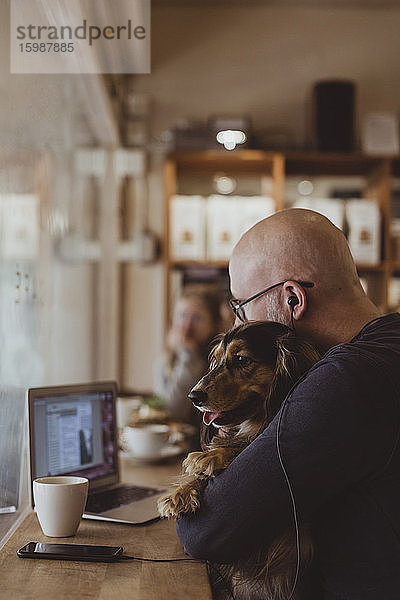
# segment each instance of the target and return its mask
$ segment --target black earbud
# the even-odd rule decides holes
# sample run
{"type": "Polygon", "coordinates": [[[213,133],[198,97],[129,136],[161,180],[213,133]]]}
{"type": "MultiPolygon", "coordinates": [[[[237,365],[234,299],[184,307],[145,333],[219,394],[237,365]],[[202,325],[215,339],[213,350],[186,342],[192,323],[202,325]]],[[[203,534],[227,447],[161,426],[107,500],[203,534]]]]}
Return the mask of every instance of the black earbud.
{"type": "Polygon", "coordinates": [[[287,302],[289,306],[290,306],[293,310],[295,306],[299,304],[299,299],[295,296],[294,295],[289,297],[287,302]]]}

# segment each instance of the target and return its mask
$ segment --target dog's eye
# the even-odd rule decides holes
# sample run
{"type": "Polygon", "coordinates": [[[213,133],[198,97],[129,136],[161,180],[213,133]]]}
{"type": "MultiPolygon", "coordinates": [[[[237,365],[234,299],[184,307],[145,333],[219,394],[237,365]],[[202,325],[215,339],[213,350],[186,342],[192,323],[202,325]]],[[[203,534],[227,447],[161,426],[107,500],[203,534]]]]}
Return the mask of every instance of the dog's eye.
{"type": "Polygon", "coordinates": [[[249,367],[252,363],[253,362],[252,359],[246,356],[240,355],[238,355],[234,358],[236,358],[236,362],[237,362],[239,366],[244,368],[249,367]]]}

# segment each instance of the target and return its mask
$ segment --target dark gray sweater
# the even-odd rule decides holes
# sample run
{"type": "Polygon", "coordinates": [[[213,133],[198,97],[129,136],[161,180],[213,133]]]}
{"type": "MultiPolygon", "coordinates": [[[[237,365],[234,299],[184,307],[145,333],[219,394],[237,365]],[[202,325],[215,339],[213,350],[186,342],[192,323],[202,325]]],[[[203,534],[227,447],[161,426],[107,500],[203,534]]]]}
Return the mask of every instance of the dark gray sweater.
{"type": "MultiPolygon", "coordinates": [[[[400,596],[400,449],[399,445],[400,421],[400,316],[396,313],[385,316],[366,325],[351,342],[333,347],[293,391],[285,407],[280,429],[280,444],[283,460],[293,488],[300,520],[311,523],[316,549],[315,569],[321,584],[320,597],[326,600],[398,600],[400,596]]],[[[287,486],[277,457],[276,434],[278,415],[263,433],[235,459],[229,467],[208,484],[203,497],[200,510],[192,516],[177,520],[178,535],[186,550],[192,556],[221,563],[234,561],[276,537],[293,525],[293,511],[287,486]]]]}

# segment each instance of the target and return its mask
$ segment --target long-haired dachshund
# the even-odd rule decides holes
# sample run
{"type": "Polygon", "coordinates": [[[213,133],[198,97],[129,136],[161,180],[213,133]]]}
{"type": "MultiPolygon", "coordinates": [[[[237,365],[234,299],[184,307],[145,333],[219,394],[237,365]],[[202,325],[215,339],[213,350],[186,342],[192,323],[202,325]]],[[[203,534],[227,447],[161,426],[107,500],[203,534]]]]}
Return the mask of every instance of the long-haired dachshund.
{"type": "MultiPolygon", "coordinates": [[[[176,517],[195,512],[200,504],[200,495],[208,480],[227,467],[234,458],[262,432],[278,412],[284,399],[295,383],[321,357],[310,343],[301,339],[289,327],[273,322],[249,322],[232,329],[222,336],[212,352],[209,371],[188,394],[193,403],[203,414],[203,422],[201,438],[203,452],[191,452],[183,462],[183,468],[186,474],[173,494],[160,499],[159,512],[164,517],[176,517]]],[[[294,531],[286,533],[267,548],[261,548],[252,556],[231,565],[219,565],[210,570],[214,586],[214,597],[219,599],[232,598],[236,600],[288,600],[295,578],[297,562],[297,550],[294,531]],[[218,572],[218,583],[214,576],[218,572]]],[[[304,573],[312,558],[312,543],[306,526],[301,526],[301,536],[300,573],[304,573]]]]}

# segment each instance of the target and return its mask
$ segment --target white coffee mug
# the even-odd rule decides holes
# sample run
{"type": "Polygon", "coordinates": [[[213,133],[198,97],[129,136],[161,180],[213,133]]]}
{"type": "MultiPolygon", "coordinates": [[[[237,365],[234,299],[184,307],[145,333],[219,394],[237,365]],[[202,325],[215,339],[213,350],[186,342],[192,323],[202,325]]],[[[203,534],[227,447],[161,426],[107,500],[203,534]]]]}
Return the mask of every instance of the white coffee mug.
{"type": "Polygon", "coordinates": [[[33,485],[33,493],[35,508],[43,533],[47,536],[52,537],[67,537],[75,535],[79,525],[85,506],[87,498],[89,484],[88,479],[82,477],[66,476],[56,476],[52,477],[44,477],[34,480],[33,485]]]}
{"type": "Polygon", "coordinates": [[[167,443],[170,433],[168,425],[164,424],[149,424],[135,427],[126,427],[124,431],[124,436],[128,450],[138,457],[155,456],[160,454],[160,453],[167,443]]]}

